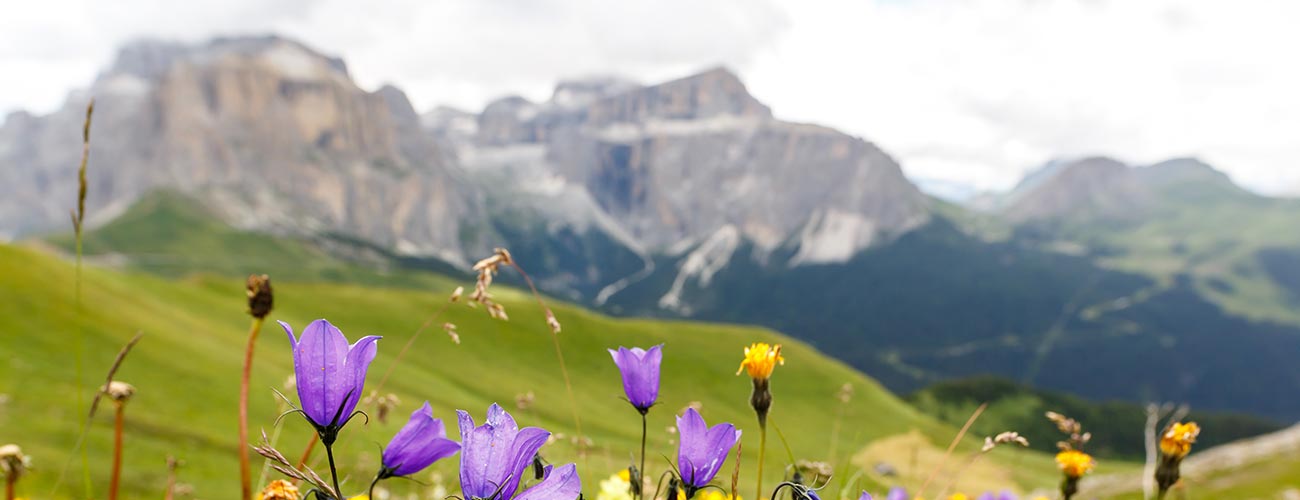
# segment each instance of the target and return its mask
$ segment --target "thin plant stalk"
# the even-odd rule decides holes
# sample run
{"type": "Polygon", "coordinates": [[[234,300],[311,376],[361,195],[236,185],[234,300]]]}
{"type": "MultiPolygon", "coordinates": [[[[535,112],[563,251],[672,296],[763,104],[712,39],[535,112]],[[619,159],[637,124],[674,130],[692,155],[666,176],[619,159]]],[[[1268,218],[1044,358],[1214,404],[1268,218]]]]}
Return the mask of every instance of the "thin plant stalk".
{"type": "Polygon", "coordinates": [[[339,499],[341,500],[341,491],[337,472],[331,444],[325,444],[325,448],[327,453],[327,457],[329,465],[334,489],[335,493],[339,495],[339,499]]]}
{"type": "Polygon", "coordinates": [[[443,314],[450,306],[453,302],[444,302],[440,308],[438,309],[418,327],[414,334],[411,336],[398,353],[396,357],[375,389],[375,393],[380,393],[384,387],[389,377],[419,336],[433,324],[435,320],[443,314]]]}
{"type": "Polygon", "coordinates": [[[765,457],[767,438],[767,426],[765,421],[760,421],[760,444],[758,454],[757,470],[756,474],[757,478],[757,486],[755,500],[761,500],[762,496],[763,484],[762,480],[765,457]]]}
{"type": "Polygon", "coordinates": [[[309,441],[304,450],[297,464],[297,468],[301,469],[304,467],[310,458],[314,450],[315,445],[319,442],[319,437],[317,434],[313,433],[309,439],[309,441]]]}
{"type": "Polygon", "coordinates": [[[265,318],[254,317],[251,324],[246,349],[240,387],[239,406],[239,431],[238,435],[240,455],[241,492],[243,500],[252,500],[251,479],[251,470],[248,440],[248,401],[250,380],[255,344],[265,318]]]}
{"type": "MultiPolygon", "coordinates": [[[[85,212],[85,202],[88,190],[87,167],[90,148],[90,131],[94,107],[93,97],[88,104],[83,127],[83,148],[78,173],[78,188],[77,209],[73,217],[75,245],[75,309],[77,317],[76,340],[74,346],[75,356],[76,397],[80,398],[84,391],[83,381],[84,375],[83,346],[84,342],[83,277],[83,231],[85,212]]],[[[91,498],[93,493],[89,466],[88,451],[84,445],[84,438],[89,426],[88,421],[78,440],[82,468],[83,484],[86,498],[91,498]]]]}
{"type": "Polygon", "coordinates": [[[117,500],[120,483],[120,477],[122,461],[124,433],[124,418],[125,404],[119,403],[116,406],[114,436],[114,447],[113,458],[108,498],[110,500],[117,500]]]}
{"type": "Polygon", "coordinates": [[[164,496],[164,500],[172,500],[174,496],[174,491],[176,476],[176,469],[179,465],[179,462],[174,458],[169,456],[167,461],[168,469],[168,473],[164,496]]]}
{"type": "MultiPolygon", "coordinates": [[[[584,445],[580,415],[563,355],[556,330],[551,329],[551,334],[560,366],[575,424],[575,428],[577,433],[580,453],[584,445]]],[[[554,318],[552,311],[544,303],[534,283],[526,272],[513,260],[508,263],[524,278],[539,306],[543,311],[548,320],[554,318]]]]}
{"type": "Polygon", "coordinates": [[[15,474],[11,474],[6,477],[5,496],[5,500],[15,500],[16,496],[15,489],[17,478],[15,474]]]}
{"type": "Polygon", "coordinates": [[[921,497],[928,486],[945,466],[948,460],[958,445],[974,423],[984,411],[988,407],[987,403],[983,403],[971,415],[950,444],[940,462],[938,466],[933,470],[922,485],[917,491],[915,497],[921,497]]]}
{"type": "Polygon", "coordinates": [[[976,453],[959,469],[952,476],[944,487],[935,498],[946,498],[947,491],[948,492],[956,485],[958,480],[963,474],[965,472],[976,464],[983,455],[985,453],[976,453]]]}
{"type": "Polygon", "coordinates": [[[639,492],[639,497],[644,499],[644,482],[642,479],[646,473],[645,466],[645,461],[647,436],[647,411],[641,411],[642,421],[641,449],[640,452],[640,469],[637,477],[629,478],[641,482],[641,484],[636,485],[635,491],[639,492]]]}

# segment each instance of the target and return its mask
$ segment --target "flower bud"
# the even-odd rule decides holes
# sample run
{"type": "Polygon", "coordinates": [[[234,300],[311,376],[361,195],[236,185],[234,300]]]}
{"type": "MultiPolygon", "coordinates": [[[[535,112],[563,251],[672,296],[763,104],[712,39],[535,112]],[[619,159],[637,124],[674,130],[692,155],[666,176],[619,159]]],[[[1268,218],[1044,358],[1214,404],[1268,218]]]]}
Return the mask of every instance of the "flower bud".
{"type": "Polygon", "coordinates": [[[136,388],[130,384],[119,381],[112,381],[107,385],[101,387],[101,391],[116,403],[124,404],[130,400],[136,392],[136,388]]]}
{"type": "Polygon", "coordinates": [[[250,275],[247,280],[246,289],[248,300],[248,311],[251,316],[258,319],[264,319],[271,311],[273,307],[273,297],[271,283],[268,275],[264,274],[260,275],[250,275]]]}

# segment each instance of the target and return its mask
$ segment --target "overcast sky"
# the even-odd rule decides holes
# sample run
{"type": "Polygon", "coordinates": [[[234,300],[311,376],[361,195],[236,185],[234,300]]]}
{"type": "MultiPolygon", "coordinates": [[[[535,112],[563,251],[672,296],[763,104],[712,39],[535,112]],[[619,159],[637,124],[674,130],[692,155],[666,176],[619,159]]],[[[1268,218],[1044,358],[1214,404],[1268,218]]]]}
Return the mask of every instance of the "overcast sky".
{"type": "Polygon", "coordinates": [[[421,110],[444,103],[472,110],[505,93],[545,100],[557,78],[612,73],[651,83],[723,63],[740,73],[754,94],[783,119],[827,124],[876,143],[899,159],[909,176],[995,189],[1010,187],[1028,170],[1055,156],[1106,154],[1137,164],[1196,154],[1248,187],[1266,193],[1300,194],[1300,1],[1119,0],[904,0],[876,1],[660,0],[654,1],[560,0],[390,0],[376,1],[312,0],[46,0],[7,5],[0,21],[0,114],[22,108],[43,113],[58,107],[69,90],[87,85],[125,39],[147,36],[196,41],[215,35],[277,32],[346,59],[355,78],[368,89],[390,81],[405,90],[421,110]]]}

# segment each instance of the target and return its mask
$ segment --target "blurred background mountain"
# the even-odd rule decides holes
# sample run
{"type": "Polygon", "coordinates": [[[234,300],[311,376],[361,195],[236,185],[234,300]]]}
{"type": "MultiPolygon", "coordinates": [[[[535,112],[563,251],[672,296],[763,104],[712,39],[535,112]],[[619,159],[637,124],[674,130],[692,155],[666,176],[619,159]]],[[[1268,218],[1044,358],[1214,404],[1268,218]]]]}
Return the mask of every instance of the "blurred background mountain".
{"type": "Polygon", "coordinates": [[[88,204],[95,232],[86,248],[104,261],[166,273],[236,258],[247,249],[210,246],[194,234],[234,228],[305,240],[333,256],[371,266],[456,272],[501,245],[533,270],[545,292],[614,314],[702,319],[763,325],[800,338],[904,393],[953,378],[990,374],[1095,400],[1186,401],[1198,409],[1241,412],[1283,420],[1300,419],[1300,400],[1277,395],[1300,393],[1300,267],[1300,201],[1255,194],[1200,159],[1176,158],[1149,165],[1129,165],[1109,157],[1061,157],[1032,172],[1011,190],[935,198],[906,177],[892,155],[864,139],[823,126],[780,120],[729,69],[719,67],[659,83],[597,77],[558,82],[549,100],[502,97],[477,112],[440,107],[420,113],[394,85],[367,92],[355,83],[345,62],[279,36],[244,36],[189,43],[142,40],[126,45],[91,85],[50,114],[11,113],[0,127],[0,231],[11,240],[47,236],[66,246],[66,210],[74,194],[81,117],[91,95],[97,103],[88,204]],[[201,225],[183,215],[202,214],[201,225]]]}

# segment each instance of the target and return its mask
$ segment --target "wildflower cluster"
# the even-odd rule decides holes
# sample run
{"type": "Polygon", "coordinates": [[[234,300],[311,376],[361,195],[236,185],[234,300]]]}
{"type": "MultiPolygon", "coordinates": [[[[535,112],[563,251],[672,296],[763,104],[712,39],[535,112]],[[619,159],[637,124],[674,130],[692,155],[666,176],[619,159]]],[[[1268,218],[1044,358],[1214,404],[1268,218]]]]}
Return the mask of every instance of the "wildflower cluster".
{"type": "Polygon", "coordinates": [[[1060,450],[1055,459],[1059,468],[1064,476],[1061,486],[1061,492],[1064,499],[1068,500],[1078,493],[1078,485],[1080,478],[1091,471],[1095,466],[1095,459],[1080,449],[1091,440],[1091,434],[1083,431],[1081,423],[1076,420],[1055,412],[1047,412],[1046,417],[1057,425],[1059,431],[1068,436],[1066,440],[1057,443],[1060,450]]]}
{"type": "Polygon", "coordinates": [[[1200,433],[1200,426],[1194,422],[1183,423],[1175,421],[1170,423],[1161,436],[1159,446],[1161,456],[1155,472],[1155,477],[1160,498],[1164,497],[1170,488],[1179,482],[1181,475],[1180,470],[1181,462],[1190,452],[1192,447],[1200,433]]]}

